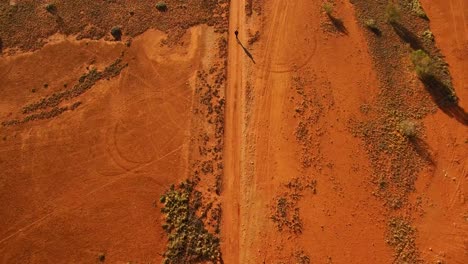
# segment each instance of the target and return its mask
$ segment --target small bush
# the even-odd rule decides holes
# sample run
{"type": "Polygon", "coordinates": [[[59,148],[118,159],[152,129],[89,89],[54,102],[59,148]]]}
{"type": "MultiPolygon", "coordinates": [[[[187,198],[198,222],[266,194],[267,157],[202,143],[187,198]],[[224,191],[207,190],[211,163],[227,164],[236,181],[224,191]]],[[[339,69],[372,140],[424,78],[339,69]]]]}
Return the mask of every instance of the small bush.
{"type": "Polygon", "coordinates": [[[379,30],[379,29],[375,20],[373,19],[367,19],[365,22],[365,26],[371,30],[376,31],[374,30],[379,30]]]}
{"type": "Polygon", "coordinates": [[[122,34],[121,28],[119,27],[113,27],[111,30],[111,34],[114,38],[116,40],[121,40],[122,34]]]}
{"type": "Polygon", "coordinates": [[[417,125],[414,121],[408,120],[406,120],[400,123],[400,131],[402,135],[408,138],[413,138],[417,136],[417,125]]]}
{"type": "Polygon", "coordinates": [[[427,15],[421,5],[419,1],[420,0],[413,0],[411,3],[412,11],[419,17],[424,19],[428,19],[427,15]]]}
{"type": "Polygon", "coordinates": [[[387,6],[386,9],[386,21],[391,24],[400,22],[400,18],[401,16],[399,7],[395,4],[390,2],[387,6]]]}
{"type": "Polygon", "coordinates": [[[47,12],[51,13],[55,13],[57,10],[56,5],[54,3],[50,3],[46,5],[45,8],[47,12]]]}
{"type": "Polygon", "coordinates": [[[104,262],[105,260],[105,254],[103,253],[99,253],[98,255],[98,259],[100,262],[104,262]]]}
{"type": "Polygon", "coordinates": [[[415,70],[417,74],[421,79],[425,79],[429,77],[433,76],[433,63],[432,59],[425,51],[421,50],[417,50],[412,52],[411,57],[412,62],[415,68],[415,70]]]}
{"type": "Polygon", "coordinates": [[[332,4],[333,3],[327,2],[325,2],[322,7],[323,7],[323,8],[325,12],[328,16],[331,16],[334,10],[334,8],[332,4]]]}
{"type": "Polygon", "coordinates": [[[167,11],[168,8],[166,3],[164,2],[158,2],[156,5],[156,9],[162,12],[167,11]]]}
{"type": "Polygon", "coordinates": [[[432,42],[434,41],[434,37],[433,33],[429,30],[425,30],[422,34],[422,37],[432,42]]]}

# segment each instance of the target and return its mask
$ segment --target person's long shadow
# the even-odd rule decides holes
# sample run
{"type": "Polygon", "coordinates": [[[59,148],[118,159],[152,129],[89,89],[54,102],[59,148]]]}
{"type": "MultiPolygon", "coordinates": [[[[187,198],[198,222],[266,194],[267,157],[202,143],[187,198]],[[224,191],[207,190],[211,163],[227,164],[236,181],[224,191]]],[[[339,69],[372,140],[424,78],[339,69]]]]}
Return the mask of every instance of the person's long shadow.
{"type": "Polygon", "coordinates": [[[444,113],[453,118],[464,125],[468,125],[468,115],[466,111],[458,105],[458,99],[452,89],[438,79],[432,76],[428,76],[430,77],[423,78],[422,81],[426,89],[430,94],[433,100],[436,104],[444,113]]]}
{"type": "Polygon", "coordinates": [[[249,51],[241,42],[237,36],[236,35],[236,39],[238,43],[243,49],[247,56],[251,59],[254,64],[256,64],[255,60],[254,60],[253,56],[249,51]]]}
{"type": "Polygon", "coordinates": [[[340,32],[346,35],[348,35],[348,31],[344,23],[341,19],[336,17],[331,14],[327,14],[328,17],[332,23],[335,28],[340,32]]]}

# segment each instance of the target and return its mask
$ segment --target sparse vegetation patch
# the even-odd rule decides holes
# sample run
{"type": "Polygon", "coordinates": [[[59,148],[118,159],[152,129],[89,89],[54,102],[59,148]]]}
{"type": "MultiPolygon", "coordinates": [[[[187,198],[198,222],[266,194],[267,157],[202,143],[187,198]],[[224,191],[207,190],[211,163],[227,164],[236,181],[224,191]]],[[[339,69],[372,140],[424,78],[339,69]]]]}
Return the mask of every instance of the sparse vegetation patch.
{"type": "Polygon", "coordinates": [[[302,233],[303,225],[300,215],[300,210],[298,206],[298,202],[306,190],[310,190],[313,195],[317,193],[316,187],[317,185],[317,180],[311,180],[306,177],[299,177],[293,179],[287,184],[284,186],[288,189],[284,194],[275,198],[272,208],[272,214],[270,217],[276,225],[279,232],[280,232],[286,229],[291,233],[298,235],[302,233]]]}
{"type": "Polygon", "coordinates": [[[391,219],[388,224],[389,230],[387,237],[387,243],[395,249],[395,259],[394,263],[415,263],[413,264],[421,263],[417,249],[415,239],[416,232],[414,228],[410,225],[409,221],[406,220],[400,217],[396,217],[391,219]]]}
{"type": "MultiPolygon", "coordinates": [[[[120,56],[118,59],[108,66],[102,71],[98,71],[97,69],[93,69],[79,78],[78,83],[73,88],[55,93],[49,96],[47,96],[36,102],[27,105],[22,108],[22,114],[28,115],[22,119],[15,119],[2,122],[2,125],[6,126],[24,123],[35,120],[54,118],[66,111],[76,109],[82,102],[77,102],[69,106],[60,107],[59,105],[63,102],[77,97],[93,87],[99,80],[112,78],[120,74],[121,70],[128,66],[122,62],[122,58],[120,56]]],[[[49,84],[44,84],[45,89],[49,84]]]]}
{"type": "MultiPolygon", "coordinates": [[[[415,13],[418,9],[422,18],[422,9],[418,1],[398,0],[353,0],[358,18],[365,22],[370,16],[379,22],[379,28],[383,34],[380,39],[367,35],[367,39],[380,82],[379,95],[366,115],[362,120],[352,125],[354,132],[363,139],[373,168],[373,181],[375,188],[373,194],[382,199],[390,211],[411,207],[409,196],[415,189],[415,183],[419,174],[423,168],[433,165],[431,154],[424,141],[424,128],[419,121],[429,114],[435,112],[438,107],[450,114],[450,109],[443,104],[445,98],[452,98],[450,73],[431,35],[427,31],[430,26],[427,19],[415,19],[415,13]],[[413,68],[422,82],[414,82],[415,74],[407,70],[413,68]]],[[[395,263],[418,263],[418,253],[414,241],[415,230],[411,227],[409,220],[395,219],[388,226],[389,237],[388,242],[395,250],[395,263]]]]}
{"type": "Polygon", "coordinates": [[[295,263],[298,264],[309,264],[311,263],[309,255],[304,252],[305,251],[301,251],[303,250],[295,252],[294,256],[295,258],[295,263]]]}
{"type": "Polygon", "coordinates": [[[164,230],[168,233],[168,242],[166,251],[164,254],[165,259],[163,263],[168,264],[191,263],[202,263],[209,261],[216,263],[221,260],[221,255],[219,242],[219,238],[207,230],[202,219],[198,214],[201,214],[202,202],[202,195],[200,191],[195,190],[195,184],[188,180],[176,187],[173,186],[161,196],[160,201],[164,206],[161,210],[165,217],[165,222],[163,225],[164,230]]]}
{"type": "Polygon", "coordinates": [[[225,0],[213,1],[188,0],[184,1],[176,0],[167,0],[159,2],[151,1],[106,1],[82,0],[80,1],[57,1],[46,4],[42,1],[14,1],[15,5],[10,5],[10,1],[0,1],[0,35],[3,39],[4,48],[17,48],[21,51],[34,50],[41,47],[47,42],[47,38],[58,32],[67,35],[76,35],[78,39],[88,38],[93,39],[105,38],[111,28],[117,25],[121,27],[122,32],[132,38],[151,28],[157,29],[168,33],[166,44],[171,45],[178,41],[191,26],[202,24],[212,25],[218,33],[227,31],[228,16],[223,15],[229,8],[229,1],[225,0]],[[41,10],[53,15],[38,14],[37,10],[41,10]],[[163,15],[164,11],[170,11],[170,15],[163,15]]]}
{"type": "Polygon", "coordinates": [[[417,16],[421,18],[428,19],[427,15],[421,5],[419,1],[420,0],[411,0],[411,6],[412,10],[417,16]]]}

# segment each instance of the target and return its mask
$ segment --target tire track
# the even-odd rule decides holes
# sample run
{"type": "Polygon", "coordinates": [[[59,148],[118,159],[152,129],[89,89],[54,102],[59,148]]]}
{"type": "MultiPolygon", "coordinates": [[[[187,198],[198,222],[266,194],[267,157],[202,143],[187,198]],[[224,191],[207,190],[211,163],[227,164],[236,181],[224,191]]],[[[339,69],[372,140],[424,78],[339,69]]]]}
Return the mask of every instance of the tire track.
{"type": "Polygon", "coordinates": [[[242,241],[240,247],[240,263],[255,263],[258,252],[251,247],[260,244],[263,238],[271,238],[271,234],[265,237],[263,224],[269,213],[264,213],[267,208],[266,203],[279,183],[275,181],[274,169],[276,157],[274,151],[281,139],[282,119],[282,112],[291,77],[289,73],[301,67],[305,67],[314,55],[315,46],[310,56],[303,62],[299,62],[299,66],[294,64],[298,59],[294,50],[290,49],[288,44],[292,34],[293,41],[297,32],[290,29],[295,26],[290,24],[292,16],[303,7],[306,1],[294,1],[296,2],[274,0],[270,6],[270,13],[266,30],[266,38],[261,62],[255,72],[255,80],[253,86],[255,90],[254,101],[252,105],[252,125],[247,131],[246,137],[251,138],[251,142],[246,143],[253,146],[252,152],[248,153],[246,157],[242,156],[244,160],[253,160],[253,172],[244,176],[241,185],[242,195],[241,202],[242,216],[241,235],[242,241]],[[262,188],[264,182],[273,181],[271,188],[262,188]],[[292,58],[282,63],[282,58],[292,58]]]}

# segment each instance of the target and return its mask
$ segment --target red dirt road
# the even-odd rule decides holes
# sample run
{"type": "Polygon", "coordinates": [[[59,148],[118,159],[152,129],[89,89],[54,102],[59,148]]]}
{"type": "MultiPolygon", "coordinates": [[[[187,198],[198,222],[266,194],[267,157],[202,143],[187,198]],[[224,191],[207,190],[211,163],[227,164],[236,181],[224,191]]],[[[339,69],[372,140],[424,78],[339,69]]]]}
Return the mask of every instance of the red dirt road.
{"type": "MultiPolygon", "coordinates": [[[[365,29],[357,23],[352,5],[346,1],[337,1],[335,15],[343,20],[347,33],[332,32],[327,25],[328,19],[322,12],[320,1],[271,1],[262,5],[262,15],[247,16],[244,1],[232,1],[231,6],[226,129],[226,184],[223,203],[223,256],[227,263],[296,263],[301,254],[308,255],[312,263],[392,263],[394,258],[392,250],[385,242],[389,215],[382,203],[373,194],[372,172],[362,142],[350,134],[349,120],[364,118],[363,107],[371,107],[379,86],[363,34],[365,29]],[[276,199],[287,196],[286,184],[296,177],[317,179],[317,195],[303,194],[295,209],[299,210],[302,223],[302,235],[291,234],[288,230],[278,231],[271,218],[276,199]],[[311,121],[312,140],[296,139],[300,123],[311,121]],[[260,33],[260,41],[252,45],[247,45],[248,36],[257,29],[260,33]],[[233,35],[235,29],[240,31],[239,39],[252,55],[255,63],[246,54],[233,35]],[[304,103],[311,99],[312,105],[307,105],[309,115],[302,115],[304,103]],[[311,167],[304,167],[304,161],[311,162],[311,167]],[[306,92],[296,93],[301,88],[306,92]]],[[[417,245],[422,254],[422,259],[429,263],[439,260],[461,264],[466,257],[466,223],[464,219],[466,176],[466,127],[440,111],[426,119],[427,141],[436,160],[437,168],[427,168],[418,182],[418,189],[412,198],[422,197],[424,202],[422,209],[427,215],[420,217],[417,209],[413,212],[418,230],[417,245]]],[[[448,3],[442,1],[432,4],[422,2],[432,22],[431,28],[450,65],[456,90],[461,100],[461,106],[466,106],[466,54],[467,50],[465,14],[462,1],[453,0],[448,3]]]]}
{"type": "Polygon", "coordinates": [[[234,36],[234,31],[239,30],[241,39],[244,32],[244,23],[241,22],[245,16],[244,11],[245,1],[241,0],[237,1],[231,1],[230,6],[229,36],[228,39],[228,81],[225,94],[226,98],[225,119],[224,161],[225,163],[222,205],[223,203],[223,213],[222,217],[223,221],[221,233],[222,233],[222,241],[221,245],[224,263],[239,263],[240,242],[239,230],[240,218],[239,214],[242,192],[240,184],[241,170],[241,164],[242,133],[241,129],[242,125],[242,108],[243,64],[244,58],[234,36]]]}
{"type": "Polygon", "coordinates": [[[341,4],[338,12],[348,28],[348,36],[324,32],[320,26],[324,19],[319,2],[301,1],[294,2],[274,1],[264,5],[263,15],[266,23],[260,25],[255,17],[249,18],[244,15],[242,1],[233,1],[231,8],[231,31],[227,109],[226,142],[231,142],[226,151],[227,168],[234,168],[234,173],[226,171],[226,178],[229,182],[224,193],[224,257],[227,263],[274,263],[278,261],[293,262],[297,251],[305,251],[315,263],[325,263],[331,259],[335,263],[390,263],[392,258],[391,253],[384,240],[384,214],[372,194],[367,182],[369,167],[364,151],[360,150],[359,140],[353,137],[347,129],[347,119],[359,114],[359,106],[371,100],[368,95],[377,85],[364,39],[355,21],[352,6],[348,4],[341,4]],[[317,180],[317,195],[304,195],[299,204],[304,225],[303,234],[298,236],[278,231],[271,219],[271,205],[276,197],[284,192],[284,185],[297,176],[308,176],[317,180]],[[301,151],[302,143],[295,140],[295,128],[302,119],[294,114],[301,101],[295,89],[294,78],[301,78],[310,85],[304,88],[315,99],[314,112],[319,113],[317,122],[312,127],[314,138],[307,154],[301,151]],[[239,28],[241,43],[246,46],[247,29],[260,30],[261,34],[260,42],[249,48],[257,64],[251,61],[233,37],[233,30],[239,28]],[[313,167],[305,169],[301,167],[301,160],[312,156],[313,167]],[[238,21],[247,21],[245,27],[238,21]],[[236,242],[232,237],[240,237],[236,242]]]}

